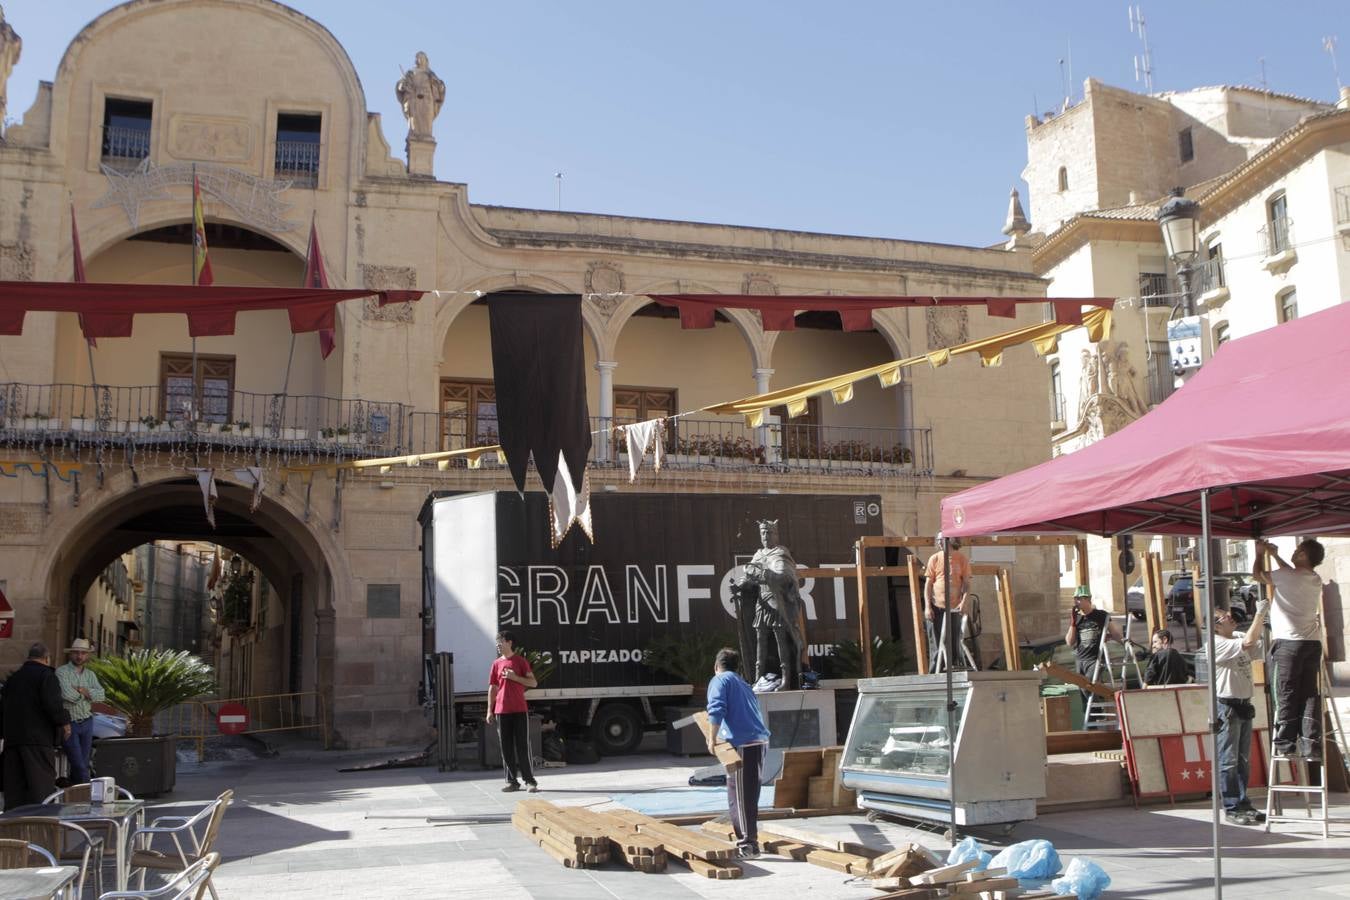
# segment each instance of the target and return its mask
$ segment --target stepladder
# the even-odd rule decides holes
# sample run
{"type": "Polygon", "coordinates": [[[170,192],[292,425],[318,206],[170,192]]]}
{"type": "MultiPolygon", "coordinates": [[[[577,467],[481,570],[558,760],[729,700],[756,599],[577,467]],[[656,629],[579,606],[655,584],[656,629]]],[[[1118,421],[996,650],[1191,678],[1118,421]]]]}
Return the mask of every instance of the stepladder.
{"type": "Polygon", "coordinates": [[[1303,748],[1282,752],[1276,748],[1276,728],[1271,728],[1269,773],[1264,828],[1267,833],[1275,823],[1312,823],[1320,828],[1323,839],[1329,838],[1328,779],[1327,765],[1333,760],[1328,752],[1330,743],[1334,740],[1333,732],[1339,732],[1344,741],[1339,715],[1329,697],[1330,681],[1328,668],[1324,657],[1319,676],[1316,715],[1321,726],[1319,738],[1310,745],[1304,738],[1299,741],[1303,748]],[[1285,807],[1302,800],[1303,816],[1290,814],[1285,807]]]}
{"type": "MultiPolygon", "coordinates": [[[[978,636],[978,629],[975,624],[979,618],[978,608],[979,600],[977,595],[971,593],[966,596],[965,611],[959,615],[960,627],[960,634],[955,642],[959,648],[959,657],[954,668],[977,671],[980,667],[970,645],[975,643],[978,636]]],[[[938,641],[939,647],[932,670],[934,674],[947,671],[951,637],[948,626],[953,617],[944,613],[938,641]]]]}
{"type": "MultiPolygon", "coordinates": [[[[1143,686],[1143,678],[1134,649],[1134,645],[1129,639],[1129,616],[1127,612],[1122,618],[1121,633],[1124,637],[1123,651],[1117,673],[1110,652],[1109,627],[1114,617],[1109,617],[1107,633],[1103,634],[1099,645],[1097,658],[1090,676],[1091,681],[1104,684],[1116,691],[1128,687],[1127,675],[1129,666],[1133,665],[1136,686],[1143,686]]],[[[1119,728],[1115,704],[1093,693],[1088,693],[1084,709],[1084,730],[1114,730],[1119,728]]]]}

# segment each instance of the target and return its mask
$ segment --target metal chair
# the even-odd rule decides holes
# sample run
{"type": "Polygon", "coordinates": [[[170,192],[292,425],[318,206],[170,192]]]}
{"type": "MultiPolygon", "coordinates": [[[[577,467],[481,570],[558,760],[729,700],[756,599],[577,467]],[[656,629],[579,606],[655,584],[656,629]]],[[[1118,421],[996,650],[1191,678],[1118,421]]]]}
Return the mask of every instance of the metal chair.
{"type": "Polygon", "coordinates": [[[52,854],[42,846],[24,840],[4,838],[0,840],[0,869],[12,869],[46,865],[53,866],[57,864],[52,854]],[[37,857],[35,861],[29,857],[37,857]]]}
{"type": "MultiPolygon", "coordinates": [[[[58,790],[41,801],[45,804],[61,802],[70,803],[91,802],[91,783],[86,783],[72,785],[58,790]]],[[[119,798],[123,800],[133,800],[137,799],[130,791],[120,785],[116,787],[119,798]]]]}
{"type": "Polygon", "coordinates": [[[211,852],[201,857],[160,887],[148,889],[106,892],[100,895],[99,900],[200,900],[207,889],[214,893],[210,879],[220,860],[220,853],[211,852]]]}
{"type": "Polygon", "coordinates": [[[45,848],[52,848],[50,852],[58,862],[74,864],[78,861],[80,872],[77,882],[76,896],[82,895],[89,867],[91,851],[97,856],[96,874],[98,890],[102,892],[103,882],[102,872],[104,843],[101,837],[92,836],[88,831],[79,825],[52,817],[18,817],[0,820],[0,837],[22,841],[45,848]]]}
{"type": "MultiPolygon", "coordinates": [[[[131,835],[131,857],[129,863],[131,869],[141,869],[140,885],[143,890],[148,870],[181,872],[211,853],[219,832],[224,813],[232,802],[233,790],[226,790],[214,801],[192,816],[164,816],[153,819],[149,826],[139,828],[131,835]],[[171,840],[175,852],[157,849],[153,846],[157,837],[171,840]]],[[[208,876],[204,883],[213,898],[219,898],[208,876]]]]}

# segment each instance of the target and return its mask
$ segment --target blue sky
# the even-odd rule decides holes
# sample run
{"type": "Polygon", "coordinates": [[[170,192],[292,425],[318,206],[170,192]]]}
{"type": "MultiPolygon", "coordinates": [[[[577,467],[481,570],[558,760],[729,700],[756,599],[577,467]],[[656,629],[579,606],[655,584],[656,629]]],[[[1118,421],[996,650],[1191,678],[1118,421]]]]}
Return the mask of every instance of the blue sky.
{"type": "MultiPolygon", "coordinates": [[[[1058,107],[1072,54],[1071,92],[1078,96],[1085,76],[1135,89],[1133,57],[1141,46],[1128,27],[1125,2],[794,2],[685,0],[679,3],[498,0],[494,2],[296,0],[291,5],[327,26],[353,57],[372,111],[383,113],[386,136],[400,155],[406,128],[392,90],[400,70],[422,49],[447,85],[447,102],[437,122],[437,177],[468,183],[472,202],[552,209],[557,205],[555,171],[564,172],[562,206],[568,210],[982,245],[999,240],[1008,195],[1025,163],[1024,116],[1058,107]]],[[[1145,3],[1156,91],[1223,83],[1260,85],[1263,60],[1270,90],[1334,101],[1337,86],[1322,37],[1340,32],[1342,81],[1350,84],[1350,20],[1344,0],[1189,2],[1145,3]]],[[[24,40],[23,56],[9,81],[9,115],[17,120],[29,108],[39,80],[50,80],[69,41],[88,21],[113,5],[105,0],[7,0],[5,15],[24,40]]]]}

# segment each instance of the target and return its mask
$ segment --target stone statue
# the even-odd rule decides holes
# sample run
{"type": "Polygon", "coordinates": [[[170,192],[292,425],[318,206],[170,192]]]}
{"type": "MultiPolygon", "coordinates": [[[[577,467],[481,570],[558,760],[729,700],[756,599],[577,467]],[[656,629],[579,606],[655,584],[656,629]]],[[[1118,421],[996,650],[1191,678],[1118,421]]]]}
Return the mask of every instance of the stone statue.
{"type": "Polygon", "coordinates": [[[1098,365],[1099,361],[1097,355],[1085,347],[1081,353],[1081,365],[1078,404],[1078,418],[1080,423],[1085,416],[1089,401],[1100,393],[1098,365]]]}
{"type": "Polygon", "coordinates": [[[799,690],[801,679],[801,659],[805,646],[803,611],[795,562],[787,548],[779,544],[777,520],[765,520],[758,523],[762,547],[744,567],[745,579],[740,586],[757,585],[759,590],[752,621],[756,644],[756,662],[755,677],[757,681],[769,671],[769,644],[771,636],[776,645],[782,689],[799,690]]]}
{"type": "Polygon", "coordinates": [[[22,42],[18,35],[5,19],[3,7],[0,7],[0,138],[3,135],[7,109],[7,80],[20,57],[22,42]]]}
{"type": "Polygon", "coordinates": [[[1112,392],[1125,410],[1136,417],[1144,415],[1148,412],[1148,405],[1140,392],[1138,371],[1129,361],[1129,345],[1123,342],[1118,342],[1113,353],[1112,370],[1114,382],[1112,392]]]}
{"type": "Polygon", "coordinates": [[[396,85],[396,92],[409,126],[409,138],[433,139],[432,124],[442,107],[445,97],[445,83],[430,69],[427,54],[419,51],[416,55],[414,69],[404,73],[396,85]]]}

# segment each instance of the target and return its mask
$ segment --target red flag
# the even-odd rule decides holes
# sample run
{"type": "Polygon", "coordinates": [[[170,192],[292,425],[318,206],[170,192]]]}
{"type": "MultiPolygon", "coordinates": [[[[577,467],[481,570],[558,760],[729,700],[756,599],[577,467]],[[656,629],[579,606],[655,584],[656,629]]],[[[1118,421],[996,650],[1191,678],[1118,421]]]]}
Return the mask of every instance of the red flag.
{"type": "MultiPolygon", "coordinates": [[[[325,266],[319,244],[316,225],[312,222],[307,251],[306,267],[303,278],[302,287],[328,289],[325,266]]],[[[319,337],[322,357],[326,359],[332,352],[335,347],[335,333],[333,328],[319,330],[319,337]]]]}
{"type": "MultiPolygon", "coordinates": [[[[72,231],[73,277],[73,281],[77,283],[83,283],[87,281],[77,226],[74,207],[71,203],[72,231]]],[[[96,338],[89,336],[84,328],[84,318],[81,314],[79,319],[82,332],[86,333],[86,339],[90,348],[97,348],[96,338]]]]}
{"type": "Polygon", "coordinates": [[[204,211],[198,179],[194,171],[193,180],[193,284],[201,286],[207,286],[213,284],[213,276],[209,258],[205,232],[204,211]]]}

